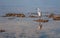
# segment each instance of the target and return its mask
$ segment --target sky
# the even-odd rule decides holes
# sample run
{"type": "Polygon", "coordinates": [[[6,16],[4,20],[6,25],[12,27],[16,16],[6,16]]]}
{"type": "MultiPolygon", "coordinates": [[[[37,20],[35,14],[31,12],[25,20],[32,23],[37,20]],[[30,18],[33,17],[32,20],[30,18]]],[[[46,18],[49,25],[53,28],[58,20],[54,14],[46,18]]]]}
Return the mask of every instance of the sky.
{"type": "Polygon", "coordinates": [[[41,10],[41,11],[45,12],[49,11],[47,12],[52,12],[50,11],[55,12],[60,12],[60,0],[0,0],[0,12],[4,11],[5,12],[32,12],[36,11],[36,8],[40,8],[41,10]]]}

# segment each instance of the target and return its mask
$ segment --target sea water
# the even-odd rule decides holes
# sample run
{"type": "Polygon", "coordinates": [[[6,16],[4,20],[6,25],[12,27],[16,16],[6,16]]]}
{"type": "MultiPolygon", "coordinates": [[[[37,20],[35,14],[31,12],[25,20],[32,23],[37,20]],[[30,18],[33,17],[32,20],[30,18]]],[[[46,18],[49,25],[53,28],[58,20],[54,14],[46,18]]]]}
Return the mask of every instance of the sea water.
{"type": "Polygon", "coordinates": [[[37,19],[39,18],[27,18],[23,17],[25,18],[15,17],[16,18],[10,17],[0,17],[0,29],[6,30],[6,32],[0,32],[0,38],[60,38],[60,21],[54,21],[51,19],[49,19],[49,22],[43,23],[42,24],[42,29],[41,30],[37,29],[39,25],[39,22],[32,21],[37,19]],[[9,18],[13,18],[14,19],[9,19],[9,18]]]}

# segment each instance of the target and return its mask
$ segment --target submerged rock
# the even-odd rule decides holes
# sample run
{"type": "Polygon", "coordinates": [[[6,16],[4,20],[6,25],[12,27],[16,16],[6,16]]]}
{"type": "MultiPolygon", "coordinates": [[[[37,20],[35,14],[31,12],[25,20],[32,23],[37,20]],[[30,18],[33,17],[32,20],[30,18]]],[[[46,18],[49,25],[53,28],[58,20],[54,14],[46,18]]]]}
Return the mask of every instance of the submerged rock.
{"type": "Polygon", "coordinates": [[[6,31],[1,29],[0,32],[4,32],[6,31]]]}
{"type": "Polygon", "coordinates": [[[49,20],[37,19],[39,20],[35,20],[33,21],[40,22],[48,22],[49,20]]]}
{"type": "Polygon", "coordinates": [[[52,18],[54,17],[54,14],[52,12],[49,16],[48,14],[47,17],[52,18]]]}
{"type": "Polygon", "coordinates": [[[28,16],[32,18],[37,18],[37,16],[28,16]]]}

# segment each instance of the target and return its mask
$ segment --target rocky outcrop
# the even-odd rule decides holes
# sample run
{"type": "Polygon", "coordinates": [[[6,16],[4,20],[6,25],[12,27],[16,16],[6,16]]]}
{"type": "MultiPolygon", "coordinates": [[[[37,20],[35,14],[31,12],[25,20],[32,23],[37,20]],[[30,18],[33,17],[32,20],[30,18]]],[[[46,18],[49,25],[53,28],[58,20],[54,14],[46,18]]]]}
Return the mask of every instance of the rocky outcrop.
{"type": "Polygon", "coordinates": [[[4,32],[6,31],[1,29],[0,32],[4,32]]]}
{"type": "Polygon", "coordinates": [[[39,20],[35,20],[33,21],[40,22],[48,22],[49,20],[37,19],[39,20]]]}
{"type": "Polygon", "coordinates": [[[50,18],[53,18],[53,20],[60,20],[60,14],[53,14],[53,13],[47,16],[50,18]]]}
{"type": "Polygon", "coordinates": [[[55,16],[54,15],[53,20],[60,20],[60,16],[55,16]]]}
{"type": "Polygon", "coordinates": [[[25,17],[25,15],[24,14],[20,14],[12,13],[8,13],[3,17],[25,17]]]}

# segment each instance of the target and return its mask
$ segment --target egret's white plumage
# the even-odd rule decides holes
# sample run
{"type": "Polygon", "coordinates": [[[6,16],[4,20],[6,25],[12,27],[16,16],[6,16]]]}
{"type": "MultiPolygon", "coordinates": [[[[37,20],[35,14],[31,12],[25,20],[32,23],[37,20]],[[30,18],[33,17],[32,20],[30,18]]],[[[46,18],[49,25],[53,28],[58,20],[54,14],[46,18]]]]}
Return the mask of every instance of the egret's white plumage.
{"type": "MultiPolygon", "coordinates": [[[[37,7],[37,12],[39,17],[43,16],[42,15],[41,10],[38,8],[37,7]]],[[[38,29],[41,30],[42,28],[42,23],[39,23],[38,29]]],[[[41,18],[40,17],[40,19],[41,19],[41,18]]]]}
{"type": "Polygon", "coordinates": [[[38,16],[39,16],[43,15],[41,13],[41,11],[38,7],[37,10],[38,16]]]}

